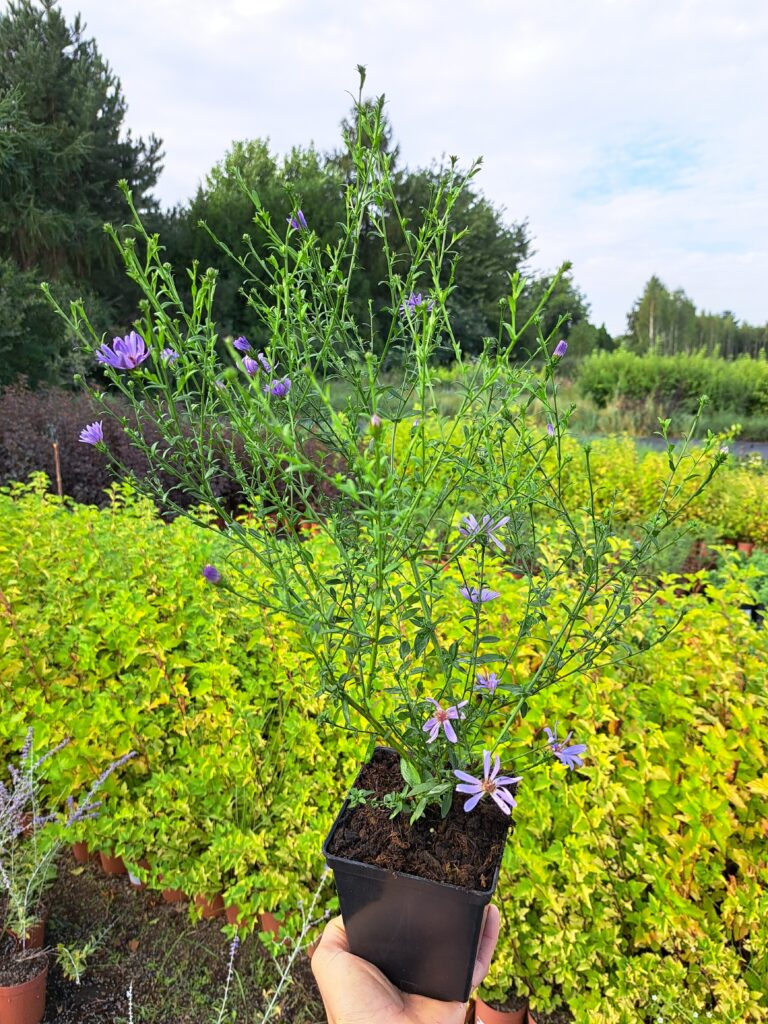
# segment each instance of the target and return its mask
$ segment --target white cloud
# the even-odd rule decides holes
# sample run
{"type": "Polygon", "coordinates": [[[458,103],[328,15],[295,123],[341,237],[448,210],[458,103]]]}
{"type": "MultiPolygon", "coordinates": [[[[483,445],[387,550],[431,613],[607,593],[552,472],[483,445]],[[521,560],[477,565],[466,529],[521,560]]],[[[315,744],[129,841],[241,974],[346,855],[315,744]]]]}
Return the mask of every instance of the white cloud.
{"type": "Polygon", "coordinates": [[[167,203],[185,199],[234,138],[269,136],[279,152],[313,139],[323,148],[336,144],[338,122],[347,111],[357,63],[368,64],[370,92],[385,91],[405,162],[415,165],[452,152],[467,160],[484,153],[483,189],[515,219],[529,218],[536,240],[536,266],[552,268],[565,257],[574,260],[574,275],[592,303],[594,316],[617,332],[650,273],[687,290],[700,307],[731,310],[751,322],[768,321],[767,188],[768,141],[763,113],[768,87],[768,6],[761,0],[675,0],[545,0],[535,5],[516,0],[391,0],[385,5],[352,0],[218,0],[137,0],[115,4],[99,0],[62,0],[66,13],[82,12],[101,49],[120,76],[129,105],[128,124],[141,135],[154,131],[164,139],[167,157],[159,192],[167,203]]]}

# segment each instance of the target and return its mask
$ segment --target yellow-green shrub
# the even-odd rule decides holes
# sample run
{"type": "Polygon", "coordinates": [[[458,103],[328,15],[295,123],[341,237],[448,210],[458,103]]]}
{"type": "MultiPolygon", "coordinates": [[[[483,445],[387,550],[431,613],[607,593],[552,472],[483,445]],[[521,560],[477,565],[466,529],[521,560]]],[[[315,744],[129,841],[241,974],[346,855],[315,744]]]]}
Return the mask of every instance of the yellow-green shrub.
{"type": "MultiPolygon", "coordinates": [[[[41,748],[70,734],[74,742],[57,757],[50,785],[63,793],[90,779],[115,756],[135,748],[140,755],[109,783],[105,811],[77,836],[123,854],[132,866],[145,854],[165,886],[210,893],[223,888],[246,912],[292,906],[318,875],[321,843],[364,749],[362,742],[319,723],[314,679],[290,625],[202,582],[199,568],[227,553],[222,540],[179,521],[165,525],[149,505],[118,495],[105,511],[63,504],[29,487],[0,497],[0,578],[6,603],[0,609],[0,751],[19,747],[28,723],[34,723],[41,748]]],[[[556,718],[589,744],[587,765],[575,774],[557,766],[524,779],[497,895],[504,917],[503,933],[486,990],[490,997],[516,988],[544,1008],[566,997],[581,1023],[626,1024],[647,1020],[660,999],[686,1020],[711,1009],[715,1020],[768,1021],[768,856],[766,849],[768,778],[768,632],[755,630],[738,607],[748,596],[745,580],[726,576],[707,596],[681,597],[670,587],[636,620],[634,642],[684,609],[687,617],[672,641],[629,663],[579,676],[535,705],[512,740],[527,743],[556,718]]],[[[507,574],[486,614],[488,630],[503,636],[519,618],[524,581],[507,574]]],[[[446,573],[444,632],[458,629],[462,602],[446,573]]],[[[524,676],[537,653],[533,644],[515,671],[524,676]]],[[[544,555],[559,544],[555,529],[547,534],[544,555]]]]}

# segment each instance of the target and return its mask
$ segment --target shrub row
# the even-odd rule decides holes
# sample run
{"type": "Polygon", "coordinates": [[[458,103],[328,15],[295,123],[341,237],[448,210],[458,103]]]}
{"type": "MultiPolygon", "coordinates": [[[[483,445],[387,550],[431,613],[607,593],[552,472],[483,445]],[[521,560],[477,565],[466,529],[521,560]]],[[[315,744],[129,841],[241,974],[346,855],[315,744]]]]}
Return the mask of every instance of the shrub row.
{"type": "MultiPolygon", "coordinates": [[[[203,584],[199,569],[207,561],[226,566],[226,540],[179,520],[165,525],[148,502],[116,499],[104,510],[64,504],[31,487],[0,495],[0,687],[0,757],[18,748],[31,721],[41,749],[70,734],[73,741],[54,761],[49,786],[59,796],[90,780],[114,757],[134,748],[139,755],[111,780],[102,816],[84,824],[75,838],[122,855],[133,869],[146,856],[154,883],[208,895],[221,890],[247,913],[273,909],[285,913],[306,895],[321,870],[319,847],[366,744],[322,724],[312,672],[288,623],[267,617],[248,600],[203,584]]],[[[580,1023],[619,1024],[656,1019],[661,1004],[671,1018],[768,1021],[768,852],[765,809],[768,792],[768,633],[755,630],[737,607],[749,596],[739,568],[721,574],[708,596],[682,598],[670,587],[635,622],[635,643],[684,609],[688,616],[675,641],[628,664],[586,673],[558,692],[546,691],[513,739],[528,744],[556,718],[590,746],[587,765],[575,774],[558,767],[524,779],[499,886],[504,932],[485,993],[526,992],[541,1010],[567,1000],[580,1023]]],[[[499,635],[518,627],[524,581],[507,574],[498,586],[502,596],[488,607],[488,628],[499,635]]],[[[461,630],[456,581],[445,576],[446,632],[461,630]]],[[[543,557],[559,556],[555,531],[544,536],[543,557]]],[[[537,657],[533,647],[513,669],[523,677],[537,657]]]]}
{"type": "Polygon", "coordinates": [[[697,354],[660,355],[656,354],[639,355],[622,349],[611,352],[593,353],[579,364],[577,383],[581,394],[589,397],[601,408],[615,401],[638,403],[651,399],[656,400],[669,414],[677,411],[694,413],[702,395],[708,395],[712,410],[733,412],[736,417],[750,417],[768,414],[768,361],[764,358],[753,359],[747,356],[732,360],[697,354]]]}

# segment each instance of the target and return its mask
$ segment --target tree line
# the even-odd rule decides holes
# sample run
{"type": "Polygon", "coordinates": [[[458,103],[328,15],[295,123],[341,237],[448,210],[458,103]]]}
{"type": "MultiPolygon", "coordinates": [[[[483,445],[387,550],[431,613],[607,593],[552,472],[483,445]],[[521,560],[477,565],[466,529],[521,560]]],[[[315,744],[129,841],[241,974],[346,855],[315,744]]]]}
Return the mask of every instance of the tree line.
{"type": "MultiPolygon", "coordinates": [[[[128,217],[116,182],[125,179],[149,230],[158,232],[182,289],[193,262],[219,271],[214,314],[222,334],[256,334],[257,327],[241,288],[241,271],[213,239],[225,239],[240,255],[246,233],[258,252],[260,243],[247,190],[252,190],[277,222],[287,220],[299,205],[322,243],[333,244],[337,237],[346,187],[355,171],[343,146],[326,153],[309,144],[278,157],[263,138],[236,141],[205,177],[192,197],[170,209],[162,209],[154,193],[163,164],[162,142],[157,138],[135,138],[125,129],[126,101],[119,80],[77,16],[70,24],[53,0],[12,0],[0,18],[0,385],[24,377],[32,384],[70,383],[74,371],[87,371],[41,293],[39,282],[49,280],[59,296],[84,297],[100,330],[122,335],[137,314],[139,295],[120,267],[102,224],[121,225],[128,217]]],[[[473,178],[451,214],[459,267],[449,303],[455,334],[468,354],[480,350],[483,338],[499,333],[500,298],[509,291],[509,274],[526,270],[533,254],[533,239],[526,219],[513,221],[478,189],[473,178]]],[[[626,339],[617,339],[591,321],[589,304],[569,273],[558,280],[541,328],[546,335],[562,315],[573,355],[613,349],[621,342],[633,348],[691,345],[691,323],[726,354],[763,349],[766,330],[741,326],[729,314],[707,318],[680,309],[679,293],[669,293],[655,278],[630,314],[626,339]]],[[[390,124],[382,142],[394,171],[398,208],[414,231],[445,168],[438,163],[415,169],[404,165],[390,124]]],[[[381,284],[385,277],[382,252],[372,239],[362,246],[352,284],[357,315],[370,320],[374,339],[389,299],[381,284]]],[[[520,314],[525,317],[554,279],[546,274],[529,274],[520,314]]],[[[393,217],[390,247],[402,253],[399,218],[393,217]]],[[[535,347],[535,326],[520,343],[520,355],[535,347]]],[[[349,121],[342,121],[342,133],[352,130],[349,121]]]]}

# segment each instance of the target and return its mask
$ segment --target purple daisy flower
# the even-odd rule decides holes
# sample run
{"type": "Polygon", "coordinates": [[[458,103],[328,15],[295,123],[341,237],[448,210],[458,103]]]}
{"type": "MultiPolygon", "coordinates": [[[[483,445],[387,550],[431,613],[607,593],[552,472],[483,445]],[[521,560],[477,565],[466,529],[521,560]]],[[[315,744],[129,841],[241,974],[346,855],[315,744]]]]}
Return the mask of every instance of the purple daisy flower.
{"type": "Polygon", "coordinates": [[[247,352],[251,350],[251,346],[247,339],[243,335],[233,341],[233,347],[237,350],[243,352],[247,352]]]}
{"type": "Polygon", "coordinates": [[[263,388],[264,393],[275,397],[282,398],[286,396],[291,389],[292,384],[290,378],[285,377],[281,380],[273,380],[263,388]]]}
{"type": "Polygon", "coordinates": [[[301,209],[297,209],[295,216],[288,218],[289,226],[294,230],[298,231],[302,230],[306,231],[309,230],[306,218],[301,209]]]}
{"type": "Polygon", "coordinates": [[[497,754],[494,758],[494,765],[491,769],[491,753],[484,750],[483,755],[484,774],[481,780],[465,772],[455,769],[453,773],[461,782],[456,787],[456,791],[471,796],[464,804],[464,812],[470,812],[485,795],[489,795],[504,814],[509,815],[512,808],[516,806],[516,801],[513,795],[506,787],[519,783],[523,777],[510,777],[499,775],[500,765],[500,759],[497,754]]]}
{"type": "Polygon", "coordinates": [[[202,570],[202,574],[206,581],[214,585],[220,583],[221,579],[221,574],[217,568],[213,565],[207,563],[202,570]]]}
{"type": "Polygon", "coordinates": [[[179,358],[179,354],[171,347],[165,347],[161,353],[161,357],[165,362],[169,364],[174,362],[179,358]]]}
{"type": "Polygon", "coordinates": [[[553,352],[553,357],[559,359],[563,358],[567,354],[568,345],[567,340],[561,339],[556,346],[553,352]]]}
{"type": "Polygon", "coordinates": [[[500,596],[500,592],[495,591],[485,587],[481,589],[474,587],[468,587],[464,586],[460,588],[460,593],[474,604],[481,603],[485,603],[494,599],[500,596]]]}
{"type": "Polygon", "coordinates": [[[484,691],[490,694],[494,694],[500,683],[500,679],[496,673],[490,672],[477,674],[474,689],[475,693],[484,691]]]}
{"type": "Polygon", "coordinates": [[[543,727],[547,735],[551,751],[555,757],[568,768],[572,770],[583,765],[583,759],[581,755],[587,751],[587,744],[567,744],[573,734],[571,730],[562,742],[557,739],[557,722],[554,731],[548,727],[543,727]]]}
{"type": "Polygon", "coordinates": [[[433,698],[426,698],[436,709],[434,715],[427,720],[423,726],[423,731],[431,733],[427,741],[431,743],[436,740],[442,726],[444,730],[446,739],[452,743],[457,743],[457,736],[451,722],[453,720],[462,720],[465,716],[461,709],[469,702],[465,700],[444,710],[439,702],[433,698]]]}
{"type": "Polygon", "coordinates": [[[103,421],[97,421],[86,426],[80,433],[79,438],[80,442],[92,445],[98,445],[104,441],[103,426],[103,421]]]}
{"type": "Polygon", "coordinates": [[[402,313],[406,315],[414,315],[424,309],[427,313],[431,313],[434,307],[434,303],[431,299],[426,298],[420,293],[411,292],[400,308],[402,313]]]}
{"type": "Polygon", "coordinates": [[[108,365],[117,370],[134,370],[149,357],[149,351],[143,338],[136,331],[132,331],[124,338],[115,338],[111,347],[106,344],[102,344],[96,353],[99,363],[108,365]]]}
{"type": "Polygon", "coordinates": [[[504,545],[496,535],[497,531],[503,528],[510,520],[509,516],[503,517],[494,522],[492,518],[487,514],[483,516],[482,522],[478,523],[474,515],[468,514],[462,518],[462,525],[457,528],[461,535],[470,539],[480,539],[486,542],[492,542],[502,553],[506,550],[504,545]]]}
{"type": "Polygon", "coordinates": [[[250,378],[253,377],[259,373],[260,367],[258,362],[249,356],[246,355],[242,360],[242,366],[250,378]]]}

